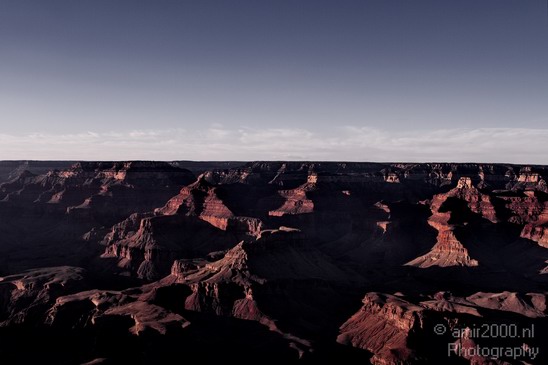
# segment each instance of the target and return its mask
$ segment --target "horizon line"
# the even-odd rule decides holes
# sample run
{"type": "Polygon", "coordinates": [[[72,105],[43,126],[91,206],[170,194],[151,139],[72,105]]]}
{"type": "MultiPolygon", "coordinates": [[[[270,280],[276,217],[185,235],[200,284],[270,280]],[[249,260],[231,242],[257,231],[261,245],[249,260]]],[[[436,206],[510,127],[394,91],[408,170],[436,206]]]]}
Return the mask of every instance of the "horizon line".
{"type": "Polygon", "coordinates": [[[168,163],[177,162],[202,163],[258,163],[262,162],[269,163],[357,163],[380,164],[405,164],[409,165],[414,164],[453,164],[464,165],[468,164],[489,165],[509,165],[548,166],[548,164],[528,163],[498,162],[484,162],[468,161],[464,162],[446,161],[384,161],[350,160],[291,160],[293,159],[281,160],[277,159],[273,160],[266,159],[248,160],[204,160],[172,159],[100,159],[96,160],[90,159],[8,159],[4,160],[0,159],[0,163],[5,162],[66,162],[77,163],[82,162],[97,163],[106,162],[111,163],[134,162],[164,162],[168,163]]]}

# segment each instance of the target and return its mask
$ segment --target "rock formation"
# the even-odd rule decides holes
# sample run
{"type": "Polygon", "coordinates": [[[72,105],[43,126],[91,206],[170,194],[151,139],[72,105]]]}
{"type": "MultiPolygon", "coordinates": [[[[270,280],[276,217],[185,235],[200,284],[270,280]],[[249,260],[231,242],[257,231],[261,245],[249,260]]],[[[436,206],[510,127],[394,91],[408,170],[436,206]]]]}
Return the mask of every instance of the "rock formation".
{"type": "Polygon", "coordinates": [[[388,364],[547,364],[548,350],[544,341],[548,333],[548,216],[547,167],[502,164],[291,162],[48,162],[0,162],[0,363],[86,364],[131,363],[154,364],[199,357],[204,363],[227,362],[321,363],[326,362],[388,364]],[[524,350],[514,358],[506,354],[496,357],[472,352],[478,347],[540,349],[536,356],[524,350]],[[520,331],[520,336],[477,337],[476,329],[520,331]],[[30,344],[24,354],[15,350],[23,340],[30,344]]]}

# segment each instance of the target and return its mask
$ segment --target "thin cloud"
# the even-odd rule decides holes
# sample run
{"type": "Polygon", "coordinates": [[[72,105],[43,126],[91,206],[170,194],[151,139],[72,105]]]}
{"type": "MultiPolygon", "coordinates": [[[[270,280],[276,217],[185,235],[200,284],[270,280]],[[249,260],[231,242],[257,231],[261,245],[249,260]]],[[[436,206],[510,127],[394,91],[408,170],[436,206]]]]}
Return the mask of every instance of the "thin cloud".
{"type": "Polygon", "coordinates": [[[542,164],[548,163],[548,129],[505,128],[449,129],[403,133],[352,126],[334,128],[329,135],[321,135],[302,128],[228,129],[218,125],[191,132],[181,129],[159,130],[135,130],[124,132],[106,132],[88,131],[76,134],[52,134],[38,133],[19,136],[0,133],[0,159],[56,159],[110,160],[146,159],[167,160],[185,159],[204,160],[323,160],[368,161],[403,161],[500,162],[542,164]]]}

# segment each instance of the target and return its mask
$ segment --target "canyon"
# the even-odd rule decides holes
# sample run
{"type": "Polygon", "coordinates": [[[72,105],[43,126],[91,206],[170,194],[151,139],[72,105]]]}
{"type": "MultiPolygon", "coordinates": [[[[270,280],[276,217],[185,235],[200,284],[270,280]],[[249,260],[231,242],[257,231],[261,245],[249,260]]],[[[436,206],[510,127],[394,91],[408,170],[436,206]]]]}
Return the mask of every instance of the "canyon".
{"type": "Polygon", "coordinates": [[[197,358],[203,361],[273,362],[302,364],[332,362],[383,365],[426,364],[548,364],[548,188],[548,166],[500,164],[451,163],[265,162],[122,161],[118,162],[52,161],[0,161],[0,364],[168,364],[197,358]],[[469,349],[482,348],[523,349],[518,355],[510,351],[494,356],[469,349]],[[488,329],[479,337],[475,329],[488,329]],[[24,342],[26,351],[16,351],[24,342]]]}

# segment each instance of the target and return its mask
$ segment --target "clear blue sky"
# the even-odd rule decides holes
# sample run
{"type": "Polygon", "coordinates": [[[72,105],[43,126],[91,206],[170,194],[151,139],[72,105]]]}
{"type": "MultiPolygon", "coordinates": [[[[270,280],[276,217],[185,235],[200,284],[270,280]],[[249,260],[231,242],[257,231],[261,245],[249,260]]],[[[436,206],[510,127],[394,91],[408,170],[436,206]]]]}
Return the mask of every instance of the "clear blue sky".
{"type": "Polygon", "coordinates": [[[548,14],[545,0],[364,0],[360,1],[288,0],[174,1],[161,0],[0,0],[0,159],[297,159],[397,161],[483,161],[548,163],[548,14]]]}

